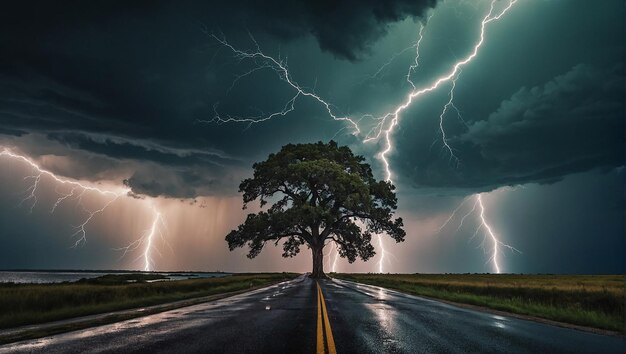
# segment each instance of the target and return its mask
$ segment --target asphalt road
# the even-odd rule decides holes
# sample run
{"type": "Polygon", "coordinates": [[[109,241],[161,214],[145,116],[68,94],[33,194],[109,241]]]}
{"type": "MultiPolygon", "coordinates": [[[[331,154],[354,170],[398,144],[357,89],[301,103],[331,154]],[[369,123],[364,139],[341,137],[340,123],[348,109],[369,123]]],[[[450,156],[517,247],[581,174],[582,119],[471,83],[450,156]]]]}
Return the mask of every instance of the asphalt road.
{"type": "Polygon", "coordinates": [[[103,326],[2,346],[0,352],[76,353],[80,352],[151,353],[184,353],[188,352],[217,353],[314,353],[320,351],[344,353],[368,353],[403,352],[408,353],[459,352],[556,353],[560,352],[625,353],[625,340],[619,337],[605,336],[461,308],[380,288],[335,280],[320,281],[321,297],[315,281],[301,277],[296,280],[224,299],[103,326]]]}

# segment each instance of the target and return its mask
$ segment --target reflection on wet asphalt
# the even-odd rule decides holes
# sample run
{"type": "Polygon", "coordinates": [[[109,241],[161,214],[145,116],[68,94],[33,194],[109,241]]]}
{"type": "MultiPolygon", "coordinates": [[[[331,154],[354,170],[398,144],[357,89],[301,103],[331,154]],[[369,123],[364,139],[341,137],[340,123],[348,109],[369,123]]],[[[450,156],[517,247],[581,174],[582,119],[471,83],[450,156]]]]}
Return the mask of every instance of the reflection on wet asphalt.
{"type": "MultiPolygon", "coordinates": [[[[46,353],[91,352],[102,353],[111,352],[184,353],[188,352],[259,353],[313,353],[316,349],[317,292],[315,282],[303,276],[295,280],[232,297],[121,322],[39,339],[0,346],[0,352],[35,352],[46,353]]],[[[604,336],[517,319],[469,310],[380,288],[336,280],[320,281],[325,299],[338,353],[503,352],[584,352],[597,353],[624,352],[624,338],[604,336]]]]}
{"type": "Polygon", "coordinates": [[[226,353],[251,352],[273,352],[308,353],[315,350],[316,284],[303,276],[295,280],[282,283],[266,288],[219,300],[116,323],[25,342],[15,343],[4,347],[0,346],[0,353],[17,351],[22,352],[53,353],[128,353],[132,352],[151,353],[221,352],[226,353]]]}
{"type": "Polygon", "coordinates": [[[336,280],[325,282],[324,290],[337,344],[338,352],[351,353],[443,353],[474,352],[523,353],[545,353],[574,352],[599,353],[624,352],[625,342],[623,338],[605,336],[528,321],[510,317],[506,317],[462,308],[377,287],[336,280]]]}

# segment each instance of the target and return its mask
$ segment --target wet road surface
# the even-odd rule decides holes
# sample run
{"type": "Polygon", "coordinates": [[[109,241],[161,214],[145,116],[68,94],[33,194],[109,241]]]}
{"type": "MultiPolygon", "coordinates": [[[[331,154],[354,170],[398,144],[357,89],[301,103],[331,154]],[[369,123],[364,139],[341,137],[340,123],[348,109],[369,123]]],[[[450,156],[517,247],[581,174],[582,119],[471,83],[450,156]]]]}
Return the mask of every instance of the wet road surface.
{"type": "Polygon", "coordinates": [[[463,352],[528,353],[625,353],[625,338],[599,335],[515,318],[496,315],[458,307],[377,287],[335,280],[326,282],[323,287],[324,293],[328,306],[338,352],[371,353],[454,353],[463,352]]]}
{"type": "Polygon", "coordinates": [[[497,352],[556,353],[560,352],[621,353],[625,351],[624,338],[605,336],[528,321],[465,309],[376,287],[335,280],[321,280],[319,290],[316,282],[303,276],[295,280],[224,299],[116,323],[44,338],[0,346],[0,352],[72,353],[83,352],[112,353],[185,353],[190,352],[213,353],[314,353],[320,351],[344,353],[497,352]]]}

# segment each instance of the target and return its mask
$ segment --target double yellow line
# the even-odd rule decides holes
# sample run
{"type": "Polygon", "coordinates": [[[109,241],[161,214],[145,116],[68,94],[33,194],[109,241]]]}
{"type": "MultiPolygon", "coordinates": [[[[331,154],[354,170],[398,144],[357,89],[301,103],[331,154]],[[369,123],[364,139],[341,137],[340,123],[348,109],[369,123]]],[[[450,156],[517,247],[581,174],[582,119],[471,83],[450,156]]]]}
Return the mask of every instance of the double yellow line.
{"type": "Polygon", "coordinates": [[[335,342],[332,334],[332,330],[330,324],[323,294],[319,283],[317,283],[318,296],[317,307],[317,354],[322,354],[327,353],[332,354],[336,354],[335,342]],[[324,341],[324,333],[326,337],[326,341],[324,341]]]}

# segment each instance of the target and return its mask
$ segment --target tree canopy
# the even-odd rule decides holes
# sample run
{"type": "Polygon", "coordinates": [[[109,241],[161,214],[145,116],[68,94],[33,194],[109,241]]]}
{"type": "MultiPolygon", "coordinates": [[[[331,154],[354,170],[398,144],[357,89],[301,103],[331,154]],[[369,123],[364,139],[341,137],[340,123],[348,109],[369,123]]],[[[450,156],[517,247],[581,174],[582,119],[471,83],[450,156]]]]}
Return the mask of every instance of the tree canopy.
{"type": "Polygon", "coordinates": [[[248,215],[245,222],[226,236],[230,250],[248,245],[249,249],[248,258],[254,258],[259,254],[267,242],[274,242],[277,246],[282,239],[283,257],[293,257],[299,253],[302,245],[310,247],[313,254],[313,277],[324,277],[322,248],[329,242],[335,242],[340,256],[346,258],[352,264],[358,257],[365,261],[376,255],[371,240],[373,234],[387,234],[397,242],[405,241],[402,218],[393,219],[393,212],[397,207],[397,199],[394,192],[395,187],[389,182],[375,180],[371,168],[362,156],[356,155],[346,146],[338,146],[336,142],[309,144],[288,144],[275,154],[270,154],[267,160],[253,164],[254,176],[241,182],[238,190],[243,193],[244,210],[252,202],[258,199],[263,210],[248,215]]]}

